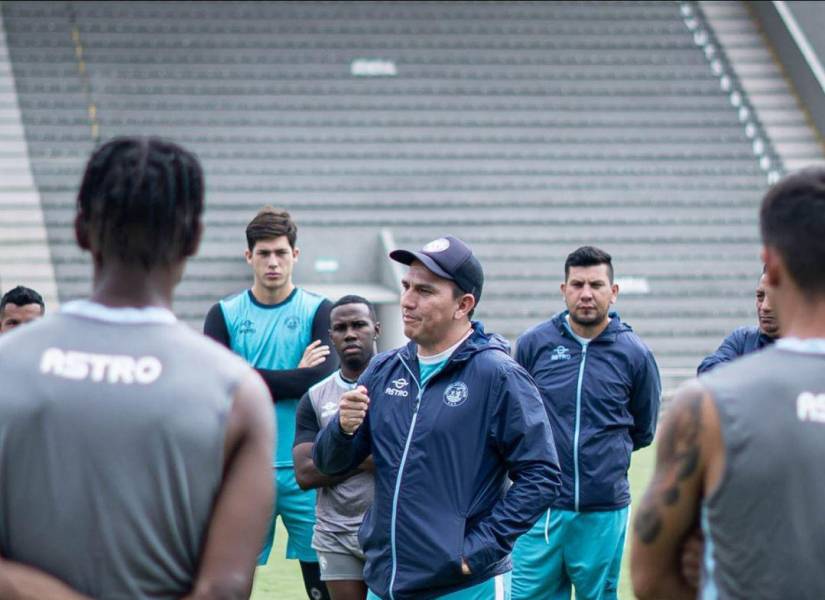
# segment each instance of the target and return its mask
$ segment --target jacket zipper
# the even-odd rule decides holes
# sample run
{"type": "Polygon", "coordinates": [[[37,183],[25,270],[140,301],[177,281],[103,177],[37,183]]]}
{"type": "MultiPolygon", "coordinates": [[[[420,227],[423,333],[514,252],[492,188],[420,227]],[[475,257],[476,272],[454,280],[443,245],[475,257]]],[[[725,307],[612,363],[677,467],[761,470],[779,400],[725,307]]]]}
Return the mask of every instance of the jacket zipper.
{"type": "Polygon", "coordinates": [[[397,572],[396,529],[397,508],[400,491],[401,480],[416,423],[417,416],[421,401],[424,389],[419,384],[412,371],[403,359],[399,357],[400,361],[408,372],[418,388],[418,392],[413,412],[411,425],[406,440],[396,480],[392,503],[391,522],[391,543],[392,569],[389,590],[390,600],[394,600],[393,589],[397,572]]]}
{"type": "Polygon", "coordinates": [[[579,369],[576,399],[576,416],[574,432],[574,491],[575,489],[574,503],[575,511],[579,513],[580,495],[579,455],[580,424],[581,426],[581,403],[582,395],[583,377],[586,360],[588,344],[582,344],[582,358],[579,369]]]}

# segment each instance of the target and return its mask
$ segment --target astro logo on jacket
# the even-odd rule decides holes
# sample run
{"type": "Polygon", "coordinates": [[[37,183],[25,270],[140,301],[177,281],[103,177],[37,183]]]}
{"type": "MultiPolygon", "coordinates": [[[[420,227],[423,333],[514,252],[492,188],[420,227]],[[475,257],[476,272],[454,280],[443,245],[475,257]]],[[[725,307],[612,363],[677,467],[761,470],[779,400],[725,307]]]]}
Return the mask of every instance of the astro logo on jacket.
{"type": "Polygon", "coordinates": [[[447,387],[444,393],[444,401],[448,406],[455,407],[464,403],[468,397],[468,389],[465,383],[459,381],[451,384],[447,387]]]}
{"type": "Polygon", "coordinates": [[[550,359],[552,361],[567,360],[571,360],[571,355],[569,349],[562,345],[559,345],[552,351],[550,359]]]}
{"type": "Polygon", "coordinates": [[[392,385],[387,387],[385,390],[385,394],[392,396],[404,397],[408,397],[409,393],[405,388],[410,384],[405,378],[401,377],[392,381],[392,385]]]}

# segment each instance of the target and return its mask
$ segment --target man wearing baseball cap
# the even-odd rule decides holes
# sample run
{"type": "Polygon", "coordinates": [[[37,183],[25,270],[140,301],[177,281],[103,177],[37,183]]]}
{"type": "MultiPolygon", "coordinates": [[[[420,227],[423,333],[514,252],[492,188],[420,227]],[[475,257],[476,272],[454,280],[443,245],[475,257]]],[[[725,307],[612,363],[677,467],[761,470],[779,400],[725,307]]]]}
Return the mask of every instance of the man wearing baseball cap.
{"type": "Polygon", "coordinates": [[[531,527],[559,493],[560,475],[554,442],[541,397],[528,375],[509,355],[507,343],[470,319],[482,295],[483,268],[466,244],[451,235],[430,242],[419,251],[395,250],[389,257],[410,267],[402,281],[401,310],[405,335],[412,340],[406,346],[377,356],[359,379],[357,388],[342,395],[338,415],[320,432],[313,451],[317,467],[329,476],[349,472],[372,453],[375,464],[375,498],[358,535],[366,556],[365,577],[372,599],[389,600],[423,599],[492,600],[509,598],[510,551],[516,538],[531,527]]]}

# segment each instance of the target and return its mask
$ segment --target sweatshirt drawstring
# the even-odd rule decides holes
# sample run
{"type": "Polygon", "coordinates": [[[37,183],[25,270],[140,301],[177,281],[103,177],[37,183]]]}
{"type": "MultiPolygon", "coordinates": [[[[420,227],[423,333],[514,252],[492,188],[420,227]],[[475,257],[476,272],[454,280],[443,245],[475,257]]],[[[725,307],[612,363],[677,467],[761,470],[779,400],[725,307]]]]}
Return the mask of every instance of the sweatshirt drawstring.
{"type": "Polygon", "coordinates": [[[546,516],[546,520],[545,524],[544,535],[546,543],[549,544],[549,534],[550,516],[551,510],[552,509],[548,508],[546,516]]]}

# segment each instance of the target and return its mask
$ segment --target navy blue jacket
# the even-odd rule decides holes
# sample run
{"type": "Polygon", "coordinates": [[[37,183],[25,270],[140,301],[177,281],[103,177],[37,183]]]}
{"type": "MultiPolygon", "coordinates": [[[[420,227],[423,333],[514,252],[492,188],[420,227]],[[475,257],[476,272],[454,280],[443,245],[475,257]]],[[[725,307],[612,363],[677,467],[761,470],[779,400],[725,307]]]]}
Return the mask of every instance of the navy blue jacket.
{"type": "Polygon", "coordinates": [[[414,344],[376,356],[358,381],[369,391],[370,404],[366,419],[353,437],[344,434],[336,417],[318,434],[312,455],[320,471],[332,475],[348,472],[372,453],[375,464],[375,497],[358,534],[366,556],[365,579],[370,589],[386,600],[428,599],[471,586],[512,569],[509,554],[518,535],[528,530],[549,506],[560,488],[560,475],[552,433],[540,396],[529,375],[509,356],[507,343],[497,336],[486,334],[479,323],[473,323],[474,332],[453,354],[445,366],[420,390],[417,351],[414,344]],[[463,557],[473,574],[465,577],[460,570],[463,557]],[[508,489],[507,475],[514,481],[508,489]]]}
{"type": "Polygon", "coordinates": [[[761,332],[757,326],[743,326],[736,329],[726,337],[716,351],[703,359],[697,370],[697,374],[705,373],[720,364],[734,360],[739,357],[759,350],[773,343],[774,339],[761,332]]]}
{"type": "Polygon", "coordinates": [[[653,441],[660,404],[661,387],[658,369],[651,351],[613,311],[608,327],[585,347],[576,340],[567,324],[565,311],[525,332],[517,341],[516,359],[533,377],[545,401],[562,469],[562,490],[552,507],[568,510],[585,511],[615,510],[630,505],[630,494],[627,476],[632,451],[649,445],[653,441]]]}

